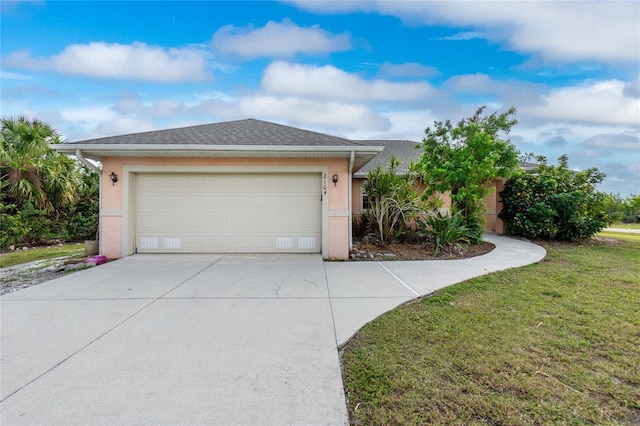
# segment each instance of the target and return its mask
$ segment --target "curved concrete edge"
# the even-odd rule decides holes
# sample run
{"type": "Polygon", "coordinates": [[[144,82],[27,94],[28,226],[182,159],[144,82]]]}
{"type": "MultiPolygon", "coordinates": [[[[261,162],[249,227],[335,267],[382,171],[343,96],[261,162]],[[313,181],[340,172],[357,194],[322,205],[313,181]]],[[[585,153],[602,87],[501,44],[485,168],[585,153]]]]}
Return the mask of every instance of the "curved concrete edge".
{"type": "Polygon", "coordinates": [[[602,231],[619,233],[636,234],[640,234],[640,229],[636,229],[618,228],[603,228],[602,231]]]}
{"type": "Polygon", "coordinates": [[[539,262],[546,257],[547,251],[542,247],[527,240],[488,233],[484,235],[484,240],[495,245],[495,249],[487,254],[467,259],[461,259],[460,262],[475,265],[490,272],[494,272],[519,267],[525,266],[539,262]]]}
{"type": "MultiPolygon", "coordinates": [[[[465,259],[409,261],[394,261],[378,262],[388,274],[385,281],[381,270],[376,271],[376,285],[367,292],[363,291],[359,294],[350,294],[348,298],[335,297],[336,291],[331,292],[332,305],[337,344],[339,352],[352,340],[365,325],[387,312],[431,294],[440,289],[474,278],[499,271],[526,266],[539,262],[546,257],[547,251],[542,247],[526,240],[489,233],[484,235],[484,240],[495,245],[494,250],[487,254],[465,259]],[[383,280],[390,286],[396,286],[394,292],[386,291],[383,295],[379,293],[383,280]]],[[[330,269],[342,268],[342,280],[332,271],[327,271],[329,286],[335,288],[340,286],[347,276],[351,280],[355,277],[368,278],[361,273],[356,273],[351,266],[360,262],[332,263],[330,269]],[[350,270],[344,270],[343,266],[350,270]]]]}

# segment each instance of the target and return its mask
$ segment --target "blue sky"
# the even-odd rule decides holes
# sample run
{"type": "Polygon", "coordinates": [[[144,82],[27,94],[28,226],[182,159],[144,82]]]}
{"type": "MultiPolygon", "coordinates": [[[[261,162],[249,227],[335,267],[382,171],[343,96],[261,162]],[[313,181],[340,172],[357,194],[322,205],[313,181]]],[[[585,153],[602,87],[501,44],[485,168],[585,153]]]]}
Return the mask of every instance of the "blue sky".
{"type": "Polygon", "coordinates": [[[553,163],[560,154],[568,154],[573,168],[597,167],[608,175],[600,189],[623,195],[640,194],[640,1],[486,2],[387,1],[183,2],[117,2],[0,1],[1,6],[0,84],[2,116],[38,118],[60,130],[71,141],[104,136],[246,118],[257,118],[354,139],[407,139],[419,141],[434,120],[459,120],[486,104],[491,112],[516,107],[519,122],[508,137],[521,151],[547,156],[553,163]]]}

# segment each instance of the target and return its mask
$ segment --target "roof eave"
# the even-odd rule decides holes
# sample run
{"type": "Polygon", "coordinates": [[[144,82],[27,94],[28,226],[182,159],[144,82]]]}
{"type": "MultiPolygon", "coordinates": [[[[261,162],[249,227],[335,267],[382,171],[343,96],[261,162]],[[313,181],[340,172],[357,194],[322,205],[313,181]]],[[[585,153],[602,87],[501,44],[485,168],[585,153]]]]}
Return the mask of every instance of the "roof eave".
{"type": "Polygon", "coordinates": [[[198,145],[168,144],[90,144],[74,143],[72,144],[54,144],[50,147],[58,152],[73,155],[79,150],[84,157],[99,161],[107,157],[205,157],[248,158],[252,157],[265,158],[349,158],[351,151],[355,153],[356,161],[354,165],[354,171],[358,170],[385,148],[381,146],[292,146],[273,145],[269,146],[261,145],[198,145]]]}

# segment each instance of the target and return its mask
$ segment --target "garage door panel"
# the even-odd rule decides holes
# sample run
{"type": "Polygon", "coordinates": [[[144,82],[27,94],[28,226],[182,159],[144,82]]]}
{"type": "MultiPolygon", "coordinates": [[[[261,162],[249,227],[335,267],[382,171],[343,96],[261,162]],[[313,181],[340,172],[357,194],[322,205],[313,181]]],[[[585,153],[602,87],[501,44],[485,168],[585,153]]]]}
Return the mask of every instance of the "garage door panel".
{"type": "Polygon", "coordinates": [[[193,216],[189,215],[184,225],[186,231],[191,231],[203,229],[207,227],[210,222],[208,216],[193,216]]]}
{"type": "Polygon", "coordinates": [[[139,174],[136,180],[136,239],[138,252],[320,252],[322,205],[320,198],[321,184],[320,174],[280,174],[166,174],[139,174]]]}
{"type": "Polygon", "coordinates": [[[228,197],[228,201],[227,205],[221,205],[220,207],[225,209],[225,211],[231,208],[236,210],[243,209],[240,211],[251,208],[251,198],[246,194],[242,194],[238,193],[228,197]]]}
{"type": "Polygon", "coordinates": [[[168,175],[161,178],[159,182],[161,186],[156,188],[156,190],[163,191],[180,191],[190,185],[190,183],[186,181],[186,177],[181,175],[168,175]]]}
{"type": "Polygon", "coordinates": [[[254,210],[259,209],[271,210],[273,207],[273,195],[269,195],[257,194],[251,197],[252,204],[251,206],[254,210]]]}
{"type": "Polygon", "coordinates": [[[207,198],[202,196],[197,193],[189,193],[185,195],[183,208],[187,209],[191,209],[193,211],[203,211],[207,206],[207,198]]]}
{"type": "Polygon", "coordinates": [[[271,229],[273,226],[273,221],[271,216],[256,216],[252,217],[252,225],[254,229],[271,229]]]}
{"type": "MultiPolygon", "coordinates": [[[[229,217],[225,216],[210,216],[208,219],[208,224],[207,226],[209,230],[218,233],[227,231],[229,227],[229,217]]],[[[207,229],[206,227],[202,229],[207,229]]]]}
{"type": "MultiPolygon", "coordinates": [[[[213,212],[217,211],[221,211],[226,212],[228,208],[232,196],[227,194],[221,193],[214,194],[206,194],[207,204],[207,210],[213,212]]],[[[211,191],[213,189],[208,189],[211,191]]]]}
{"type": "Polygon", "coordinates": [[[207,242],[205,237],[197,237],[192,236],[188,237],[185,237],[184,240],[185,247],[188,248],[192,249],[195,251],[205,251],[207,248],[207,242]]]}
{"type": "Polygon", "coordinates": [[[183,229],[183,224],[186,224],[186,221],[184,221],[182,216],[164,216],[161,221],[162,225],[161,225],[165,232],[171,233],[176,232],[180,233],[183,229]]]}

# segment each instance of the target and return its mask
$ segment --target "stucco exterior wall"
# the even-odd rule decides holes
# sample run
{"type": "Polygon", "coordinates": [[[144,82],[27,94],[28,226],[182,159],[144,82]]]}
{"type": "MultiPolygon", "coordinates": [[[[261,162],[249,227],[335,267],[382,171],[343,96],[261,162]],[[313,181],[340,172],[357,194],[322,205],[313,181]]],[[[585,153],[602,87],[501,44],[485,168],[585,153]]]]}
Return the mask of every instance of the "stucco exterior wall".
{"type": "MultiPolygon", "coordinates": [[[[486,221],[486,230],[500,234],[504,234],[505,228],[503,221],[497,217],[502,208],[502,204],[500,201],[499,193],[504,189],[505,180],[501,178],[496,178],[491,186],[492,192],[483,199],[487,208],[487,212],[484,217],[486,221]]],[[[362,202],[361,189],[365,179],[359,178],[353,178],[352,205],[353,213],[355,220],[362,214],[362,202]]],[[[442,209],[450,210],[451,206],[450,192],[445,193],[437,193],[430,197],[432,199],[439,196],[444,202],[442,209]]],[[[425,190],[425,185],[421,182],[417,188],[419,194],[425,190]]]]}
{"type": "Polygon", "coordinates": [[[490,194],[485,197],[484,200],[487,208],[487,212],[484,217],[486,221],[486,229],[500,234],[504,234],[504,224],[502,220],[497,217],[502,208],[502,203],[500,199],[499,193],[504,190],[505,179],[500,178],[496,178],[491,186],[493,190],[490,194]]]}
{"type": "MultiPolygon", "coordinates": [[[[360,178],[354,178],[352,185],[353,189],[352,194],[352,207],[354,215],[358,215],[362,214],[362,186],[366,179],[360,178]]],[[[451,202],[450,195],[447,191],[447,193],[436,193],[428,198],[433,199],[438,198],[442,199],[444,203],[442,208],[448,210],[451,206],[451,202]]],[[[416,193],[421,194],[425,191],[426,185],[421,182],[416,185],[416,193]]]]}
{"type": "Polygon", "coordinates": [[[276,170],[286,171],[287,168],[302,167],[327,167],[327,201],[326,222],[323,218],[323,223],[327,223],[327,238],[326,257],[337,259],[349,259],[349,246],[348,159],[326,159],[304,158],[299,159],[275,158],[218,158],[126,157],[109,157],[102,159],[102,174],[100,232],[101,253],[110,258],[119,258],[132,253],[125,253],[131,226],[124,226],[123,219],[130,213],[125,211],[129,194],[124,194],[125,182],[129,180],[125,173],[125,169],[145,166],[178,167],[182,169],[191,167],[213,172],[222,167],[226,169],[236,167],[243,172],[250,172],[252,167],[261,168],[272,167],[276,170]],[[109,177],[112,172],[119,176],[119,181],[113,185],[109,177]],[[338,176],[338,182],[334,185],[332,178],[334,174],[338,176]]]}

